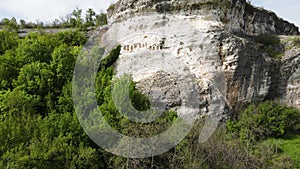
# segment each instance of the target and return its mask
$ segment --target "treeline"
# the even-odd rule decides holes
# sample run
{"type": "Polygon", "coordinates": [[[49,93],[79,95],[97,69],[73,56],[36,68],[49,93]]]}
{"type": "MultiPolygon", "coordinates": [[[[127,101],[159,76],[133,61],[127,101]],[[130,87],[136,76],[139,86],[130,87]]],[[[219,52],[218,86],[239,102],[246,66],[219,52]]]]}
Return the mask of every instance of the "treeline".
{"type": "Polygon", "coordinates": [[[48,24],[46,24],[40,21],[35,22],[37,23],[31,22],[26,22],[26,21],[22,19],[18,22],[15,17],[10,18],[12,19],[6,18],[2,19],[0,23],[0,28],[11,31],[18,31],[19,29],[23,29],[44,28],[77,28],[81,30],[85,30],[90,27],[106,25],[107,23],[107,16],[105,12],[101,11],[97,14],[93,9],[89,8],[85,13],[84,17],[82,9],[77,8],[75,9],[74,9],[72,13],[64,17],[59,19],[55,19],[52,23],[48,24]]]}

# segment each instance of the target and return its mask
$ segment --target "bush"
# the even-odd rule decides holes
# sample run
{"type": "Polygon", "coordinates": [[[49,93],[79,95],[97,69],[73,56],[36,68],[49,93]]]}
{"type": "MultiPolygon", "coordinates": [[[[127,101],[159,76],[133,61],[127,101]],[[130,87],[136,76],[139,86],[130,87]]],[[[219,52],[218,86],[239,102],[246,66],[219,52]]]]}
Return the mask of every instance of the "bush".
{"type": "Polygon", "coordinates": [[[18,43],[18,36],[15,32],[11,32],[4,30],[0,30],[0,55],[4,54],[7,50],[13,49],[17,47],[18,43]]]}
{"type": "Polygon", "coordinates": [[[83,33],[79,31],[71,31],[73,30],[69,31],[60,32],[56,35],[59,41],[61,41],[66,44],[70,46],[80,46],[84,45],[87,41],[87,39],[83,33]]]}
{"type": "Polygon", "coordinates": [[[300,114],[299,110],[282,105],[273,101],[265,101],[257,106],[253,105],[248,106],[240,115],[238,121],[229,121],[227,125],[230,131],[238,133],[241,139],[253,139],[257,140],[260,139],[264,139],[268,137],[282,137],[288,134],[295,133],[299,132],[300,114]]]}
{"type": "Polygon", "coordinates": [[[267,46],[272,46],[276,45],[280,43],[280,39],[277,36],[265,34],[261,34],[261,35],[255,37],[256,42],[260,43],[267,46]]]}
{"type": "Polygon", "coordinates": [[[254,38],[256,42],[262,44],[262,49],[264,52],[269,54],[269,56],[274,58],[277,57],[281,56],[282,50],[282,48],[280,46],[280,40],[278,36],[270,35],[266,34],[262,34],[258,36],[257,36],[254,38]]]}
{"type": "Polygon", "coordinates": [[[300,47],[300,38],[299,37],[295,37],[291,39],[294,46],[299,47],[300,47]]]}
{"type": "Polygon", "coordinates": [[[118,45],[117,47],[112,50],[110,54],[102,59],[100,64],[100,68],[107,68],[113,65],[118,58],[120,54],[121,49],[121,45],[118,45]]]}

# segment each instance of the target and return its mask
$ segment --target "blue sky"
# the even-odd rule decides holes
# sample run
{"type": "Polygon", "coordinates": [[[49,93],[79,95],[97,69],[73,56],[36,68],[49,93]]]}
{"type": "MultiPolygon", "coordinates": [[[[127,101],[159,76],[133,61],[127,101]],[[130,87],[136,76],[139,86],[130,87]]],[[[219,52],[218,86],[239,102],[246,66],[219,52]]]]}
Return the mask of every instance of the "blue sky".
{"type": "MultiPolygon", "coordinates": [[[[72,10],[78,7],[84,10],[88,8],[92,8],[96,11],[105,10],[109,5],[116,0],[0,0],[0,19],[5,17],[10,18],[14,16],[18,19],[24,19],[27,21],[46,21],[50,22],[57,18],[63,17],[72,12],[72,10]]],[[[300,26],[300,15],[299,13],[300,9],[300,5],[299,0],[251,0],[252,4],[256,6],[263,7],[273,11],[281,17],[289,21],[294,23],[298,26],[300,26]]]]}
{"type": "Polygon", "coordinates": [[[300,1],[298,0],[251,0],[252,4],[259,7],[263,7],[266,9],[268,9],[275,12],[278,16],[295,24],[299,27],[300,25],[300,1]]]}

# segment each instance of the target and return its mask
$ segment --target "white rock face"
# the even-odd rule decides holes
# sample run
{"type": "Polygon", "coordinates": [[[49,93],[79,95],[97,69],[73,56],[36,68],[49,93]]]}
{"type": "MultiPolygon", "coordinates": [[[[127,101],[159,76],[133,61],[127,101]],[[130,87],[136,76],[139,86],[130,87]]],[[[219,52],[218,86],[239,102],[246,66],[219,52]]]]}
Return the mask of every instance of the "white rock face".
{"type": "Polygon", "coordinates": [[[285,86],[283,93],[282,101],[286,103],[290,106],[296,107],[300,109],[300,56],[300,49],[299,47],[300,37],[298,36],[291,37],[287,36],[282,36],[281,39],[285,45],[285,46],[288,50],[285,51],[282,59],[285,64],[282,68],[282,72],[284,72],[285,76],[284,81],[288,82],[286,83],[282,83],[286,85],[285,86]]]}
{"type": "Polygon", "coordinates": [[[215,0],[199,1],[189,1],[177,0],[157,2],[150,0],[135,1],[131,0],[123,0],[116,3],[114,9],[110,11],[110,24],[101,38],[108,51],[118,44],[122,45],[121,54],[115,65],[117,77],[127,74],[131,75],[140,90],[154,100],[166,103],[166,109],[174,109],[182,116],[187,118],[199,117],[205,115],[221,116],[242,102],[250,102],[254,100],[279,99],[295,107],[299,106],[299,79],[298,73],[284,73],[282,78],[277,79],[277,73],[286,69],[283,65],[297,66],[300,52],[288,54],[283,58],[292,58],[287,60],[282,59],[282,64],[270,57],[251,36],[266,33],[299,34],[298,29],[285,21],[278,19],[274,13],[251,7],[242,0],[233,1],[229,0],[220,2],[215,0]],[[187,101],[192,103],[189,107],[181,108],[187,101]],[[270,14],[269,20],[262,16],[270,14]],[[282,24],[287,26],[282,29],[282,24]],[[192,97],[182,96],[187,95],[192,97]]]}
{"type": "Polygon", "coordinates": [[[219,21],[225,24],[225,29],[232,32],[250,35],[257,35],[266,33],[277,34],[299,35],[298,27],[280,18],[274,13],[261,8],[254,7],[244,0],[163,0],[159,1],[151,0],[120,0],[108,10],[109,18],[109,23],[120,22],[139,15],[145,16],[148,13],[154,12],[163,14],[166,13],[172,14],[193,15],[203,16],[203,19],[208,20],[219,21]]]}
{"type": "Polygon", "coordinates": [[[289,80],[288,82],[286,94],[285,100],[288,105],[293,106],[294,106],[300,109],[300,69],[298,69],[289,80]]]}
{"type": "MultiPolygon", "coordinates": [[[[196,86],[197,90],[203,81],[210,82],[217,72],[222,72],[222,63],[219,56],[219,47],[220,43],[214,39],[220,35],[223,26],[221,22],[204,20],[203,16],[167,15],[154,13],[150,13],[144,16],[137,16],[124,21],[112,24],[110,28],[103,38],[105,43],[109,43],[115,41],[122,46],[121,54],[115,66],[118,77],[126,73],[132,76],[134,81],[138,82],[138,86],[146,93],[150,93],[153,91],[159,91],[163,96],[165,92],[167,96],[163,101],[167,103],[167,107],[175,107],[181,102],[180,93],[183,92],[180,88],[188,88],[188,86],[179,86],[175,84],[182,84],[189,83],[187,77],[192,76],[195,82],[190,87],[196,86]],[[167,80],[172,77],[176,79],[172,84],[165,85],[164,89],[157,83],[149,82],[149,80],[157,78],[159,71],[166,75],[160,81],[167,80]],[[153,85],[144,84],[148,82],[153,85]]],[[[197,97],[198,105],[202,99],[208,101],[208,94],[204,97],[198,92],[197,97]]],[[[205,106],[202,111],[208,112],[209,107],[205,106]]],[[[192,116],[199,115],[199,110],[194,112],[192,116]]],[[[204,89],[202,85],[201,90],[209,90],[207,85],[204,89]]],[[[221,84],[225,86],[225,79],[222,79],[221,84]]],[[[179,107],[176,111],[180,112],[179,107]]],[[[156,93],[151,96],[155,97],[156,93]]],[[[186,112],[181,113],[186,115],[186,112]]]]}

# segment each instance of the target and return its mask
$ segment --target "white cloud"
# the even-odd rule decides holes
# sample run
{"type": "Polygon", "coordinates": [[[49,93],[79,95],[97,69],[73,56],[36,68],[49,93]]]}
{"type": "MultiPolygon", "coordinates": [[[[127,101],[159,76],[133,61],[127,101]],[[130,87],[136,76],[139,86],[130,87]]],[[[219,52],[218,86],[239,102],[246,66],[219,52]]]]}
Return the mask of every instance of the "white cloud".
{"type": "Polygon", "coordinates": [[[91,8],[98,12],[102,9],[104,10],[115,0],[85,0],[87,1],[81,0],[0,0],[0,11],[5,11],[6,16],[8,13],[12,16],[10,17],[15,16],[19,19],[24,18],[22,19],[33,21],[39,20],[46,21],[50,21],[60,17],[62,17],[70,13],[77,7],[85,11],[87,8],[91,8]]]}

